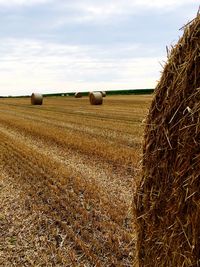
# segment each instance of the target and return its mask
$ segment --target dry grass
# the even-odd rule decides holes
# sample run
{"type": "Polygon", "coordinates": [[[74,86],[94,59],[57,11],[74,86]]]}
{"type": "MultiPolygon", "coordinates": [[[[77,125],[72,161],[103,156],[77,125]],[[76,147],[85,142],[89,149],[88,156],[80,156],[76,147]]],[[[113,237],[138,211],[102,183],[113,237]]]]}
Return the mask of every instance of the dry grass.
{"type": "Polygon", "coordinates": [[[200,106],[200,14],[198,13],[197,17],[185,28],[183,36],[169,54],[168,61],[165,67],[160,81],[157,87],[147,120],[147,125],[145,131],[143,166],[143,176],[139,185],[135,199],[137,219],[138,245],[138,252],[139,266],[144,267],[164,267],[168,266],[189,267],[196,267],[200,266],[200,229],[199,225],[200,219],[200,106]]]}
{"type": "Polygon", "coordinates": [[[28,99],[0,99],[0,106],[0,172],[0,196],[2,205],[0,207],[0,265],[7,266],[125,266],[132,266],[134,255],[135,238],[132,227],[132,189],[139,172],[139,163],[141,152],[141,139],[143,132],[143,120],[151,100],[151,96],[107,96],[103,106],[92,106],[88,104],[88,97],[78,101],[72,97],[46,98],[43,106],[31,106],[28,99]]]}

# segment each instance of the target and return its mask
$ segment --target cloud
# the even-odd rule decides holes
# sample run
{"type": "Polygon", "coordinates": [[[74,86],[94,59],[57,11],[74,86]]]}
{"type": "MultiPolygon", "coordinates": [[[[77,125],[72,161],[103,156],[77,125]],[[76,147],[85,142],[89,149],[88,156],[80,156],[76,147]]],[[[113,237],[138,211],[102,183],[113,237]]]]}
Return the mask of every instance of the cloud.
{"type": "Polygon", "coordinates": [[[31,6],[33,5],[44,4],[52,1],[50,0],[8,0],[10,1],[4,0],[0,0],[0,6],[10,7],[17,6],[31,6]]]}
{"type": "Polygon", "coordinates": [[[29,94],[34,88],[38,88],[43,92],[74,90],[92,90],[100,87],[104,89],[144,88],[154,87],[160,75],[161,67],[159,63],[165,59],[166,52],[165,47],[177,41],[180,27],[195,16],[198,5],[197,0],[170,0],[166,1],[156,0],[152,1],[146,0],[79,0],[73,1],[65,0],[0,0],[0,22],[1,26],[0,39],[0,94],[29,94]]]}
{"type": "MultiPolygon", "coordinates": [[[[101,23],[105,23],[106,21],[111,19],[118,20],[122,16],[146,13],[147,11],[156,12],[166,13],[172,10],[189,5],[193,5],[198,6],[196,0],[153,0],[155,1],[144,0],[95,0],[96,1],[90,0],[81,1],[83,0],[78,0],[76,1],[58,1],[57,9],[68,10],[74,10],[73,15],[77,13],[77,17],[76,15],[72,17],[73,21],[81,22],[88,21],[86,22],[93,21],[101,21],[101,23]]],[[[63,18],[59,21],[64,23],[66,18],[63,18]]]]}
{"type": "MultiPolygon", "coordinates": [[[[49,43],[33,40],[20,40],[10,39],[3,42],[5,45],[1,46],[0,53],[1,60],[0,65],[1,80],[0,81],[0,88],[6,88],[14,94],[23,94],[30,93],[34,88],[38,88],[45,92],[73,90],[93,90],[99,87],[104,87],[101,89],[118,89],[127,87],[135,88],[154,87],[158,78],[159,68],[159,62],[160,58],[154,57],[141,57],[127,56],[130,51],[137,53],[138,46],[124,48],[116,47],[114,50],[111,46],[105,53],[104,47],[92,46],[63,45],[55,43],[49,43]]],[[[2,90],[0,90],[0,95],[2,95],[2,90]]]]}

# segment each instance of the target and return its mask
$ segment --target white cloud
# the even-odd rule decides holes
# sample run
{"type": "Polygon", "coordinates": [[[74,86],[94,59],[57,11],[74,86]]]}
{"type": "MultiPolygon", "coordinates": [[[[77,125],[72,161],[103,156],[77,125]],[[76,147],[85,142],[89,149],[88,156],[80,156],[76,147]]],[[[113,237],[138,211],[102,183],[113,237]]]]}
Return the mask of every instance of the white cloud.
{"type": "Polygon", "coordinates": [[[91,0],[61,1],[55,2],[55,9],[62,10],[71,10],[75,11],[71,17],[69,13],[67,17],[63,15],[59,18],[55,24],[55,26],[59,26],[68,23],[76,22],[80,23],[87,22],[99,22],[103,25],[109,21],[115,20],[113,21],[119,20],[131,15],[133,16],[137,14],[144,14],[147,12],[158,12],[162,14],[167,13],[171,11],[187,5],[198,7],[197,0],[150,0],[152,1],[146,0],[91,0]]]}
{"type": "Polygon", "coordinates": [[[51,0],[0,0],[0,6],[12,7],[15,6],[30,6],[32,5],[43,4],[51,2],[51,0]]]}
{"type": "Polygon", "coordinates": [[[27,94],[37,87],[43,92],[74,90],[91,90],[99,88],[105,89],[142,88],[154,87],[160,75],[161,66],[159,64],[165,53],[163,43],[169,44],[172,40],[176,39],[177,29],[196,15],[192,13],[198,5],[197,0],[94,0],[0,0],[0,7],[3,11],[1,21],[2,30],[0,36],[0,95],[17,94],[27,94]],[[175,32],[171,32],[174,25],[175,32]]]}
{"type": "MultiPolygon", "coordinates": [[[[133,58],[135,57],[123,58],[122,55],[118,57],[112,57],[113,48],[111,47],[109,58],[109,51],[104,52],[104,49],[100,47],[78,46],[73,46],[41,42],[33,40],[23,40],[23,41],[12,39],[1,41],[5,46],[1,47],[0,54],[1,59],[0,66],[0,95],[15,94],[30,94],[33,89],[38,88],[43,92],[61,91],[74,90],[92,90],[100,88],[105,89],[140,88],[145,88],[154,87],[158,78],[160,66],[158,62],[160,58],[153,57],[133,58]],[[5,53],[6,46],[8,51],[5,53]],[[4,53],[1,52],[4,49],[4,53]]],[[[129,46],[126,51],[129,51],[129,46]]],[[[137,50],[137,46],[134,48],[137,50]]]]}
{"type": "Polygon", "coordinates": [[[147,8],[147,7],[156,8],[164,8],[173,7],[175,8],[179,6],[183,6],[187,4],[191,4],[193,1],[194,3],[197,1],[193,0],[161,0],[151,0],[153,1],[145,0],[135,0],[133,1],[129,0],[129,2],[136,6],[143,6],[147,8]]]}

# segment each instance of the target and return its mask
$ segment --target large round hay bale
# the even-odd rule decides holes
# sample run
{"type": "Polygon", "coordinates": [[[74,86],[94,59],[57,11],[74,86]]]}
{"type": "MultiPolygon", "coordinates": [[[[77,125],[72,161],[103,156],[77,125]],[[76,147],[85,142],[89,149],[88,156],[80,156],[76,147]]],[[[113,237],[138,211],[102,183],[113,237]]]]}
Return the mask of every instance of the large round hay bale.
{"type": "Polygon", "coordinates": [[[105,97],[106,97],[106,92],[105,91],[101,91],[102,96],[105,97]]]}
{"type": "Polygon", "coordinates": [[[75,94],[75,98],[81,98],[82,97],[82,93],[80,92],[76,92],[75,94]]]}
{"type": "Polygon", "coordinates": [[[102,92],[91,92],[89,97],[91,105],[101,105],[103,102],[103,97],[101,93],[102,92]]]}
{"type": "Polygon", "coordinates": [[[185,27],[183,36],[171,51],[168,56],[168,61],[164,68],[161,78],[157,86],[154,98],[147,119],[144,139],[143,154],[143,176],[137,188],[134,198],[134,207],[137,221],[136,225],[137,239],[137,252],[138,266],[143,267],[163,267],[200,266],[200,13],[190,24],[185,27]]]}
{"type": "Polygon", "coordinates": [[[31,98],[31,104],[34,105],[42,105],[43,103],[43,95],[38,93],[32,93],[31,98]]]}

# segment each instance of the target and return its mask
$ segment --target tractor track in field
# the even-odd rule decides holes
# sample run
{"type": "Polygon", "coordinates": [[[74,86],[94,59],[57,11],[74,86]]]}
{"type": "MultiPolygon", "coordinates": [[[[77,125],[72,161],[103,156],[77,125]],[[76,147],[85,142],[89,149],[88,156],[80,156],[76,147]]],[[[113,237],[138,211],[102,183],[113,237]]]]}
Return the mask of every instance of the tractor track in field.
{"type": "Polygon", "coordinates": [[[10,128],[2,127],[0,123],[0,131],[11,138],[17,142],[22,142],[28,147],[32,149],[34,155],[34,151],[38,151],[47,157],[51,161],[52,159],[62,164],[69,169],[70,169],[71,173],[79,174],[90,182],[97,181],[102,188],[107,191],[111,198],[118,198],[122,201],[127,202],[129,206],[132,199],[131,195],[133,183],[133,176],[129,174],[123,169],[116,168],[116,173],[114,172],[112,167],[108,164],[106,162],[102,162],[98,159],[93,158],[93,162],[91,162],[91,159],[76,151],[76,153],[70,149],[64,149],[61,147],[53,146],[53,144],[49,150],[49,145],[43,141],[35,139],[29,136],[25,135],[21,132],[14,130],[10,128]],[[109,189],[112,188],[112,191],[109,189]]]}
{"type": "MultiPolygon", "coordinates": [[[[132,133],[128,133],[128,131],[125,136],[124,134],[124,130],[117,129],[117,128],[113,130],[113,127],[106,125],[106,127],[102,125],[97,124],[92,127],[93,128],[85,123],[83,128],[83,123],[72,120],[70,122],[69,118],[67,122],[65,119],[64,119],[47,115],[44,115],[41,117],[36,116],[33,112],[29,112],[25,114],[23,110],[16,112],[17,111],[5,110],[0,109],[1,114],[7,114],[14,115],[14,117],[20,118],[26,120],[42,123],[49,125],[53,125],[61,129],[66,130],[70,130],[75,132],[79,132],[79,134],[86,134],[89,136],[96,136],[100,138],[105,139],[110,142],[118,142],[119,145],[124,146],[138,148],[141,146],[140,142],[138,137],[133,138],[132,133]]],[[[127,127],[126,123],[122,126],[127,127]]]]}
{"type": "MultiPolygon", "coordinates": [[[[62,165],[52,160],[50,162],[42,153],[34,151],[18,140],[14,140],[10,137],[1,132],[1,161],[2,167],[7,175],[18,181],[19,186],[24,183],[28,188],[29,195],[34,201],[34,205],[33,209],[38,209],[37,212],[41,212],[51,219],[56,221],[59,229],[63,234],[67,235],[65,242],[74,243],[84,256],[81,257],[92,264],[96,263],[99,267],[105,260],[105,264],[111,262],[116,262],[117,257],[121,257],[120,255],[123,250],[118,244],[121,238],[121,243],[125,243],[124,251],[122,254],[126,261],[129,256],[127,249],[131,242],[131,238],[130,229],[125,230],[120,227],[121,219],[116,216],[118,208],[115,203],[110,203],[102,197],[105,193],[97,186],[93,186],[85,180],[75,177],[70,173],[63,170],[62,165]],[[111,251],[118,246],[121,250],[115,256],[112,252],[106,259],[101,258],[102,251],[106,253],[105,248],[111,251]],[[108,226],[107,237],[107,241],[102,233],[104,224],[108,226]],[[118,239],[114,240],[108,240],[118,231],[118,239]],[[125,250],[127,255],[124,257],[125,250]],[[89,244],[93,244],[92,248],[89,244]],[[90,232],[93,228],[93,233],[90,232]],[[96,247],[94,252],[93,247],[96,247]]],[[[122,203],[116,203],[122,207],[122,203]]],[[[74,258],[74,263],[78,260],[74,258]]]]}
{"type": "Polygon", "coordinates": [[[115,98],[111,98],[110,105],[99,107],[88,106],[86,100],[77,101],[73,99],[45,99],[46,105],[37,107],[27,105],[26,99],[0,99],[0,183],[0,266],[13,267],[35,266],[80,267],[129,267],[133,265],[134,257],[135,236],[133,226],[132,199],[133,189],[140,171],[141,136],[142,130],[141,122],[143,117],[140,98],[135,102],[138,110],[131,107],[132,100],[124,98],[124,102],[120,102],[115,98]],[[134,111],[135,117],[129,115],[134,111]]]}
{"type": "Polygon", "coordinates": [[[135,149],[128,147],[120,146],[120,144],[113,142],[110,143],[107,139],[102,139],[96,136],[92,136],[85,134],[81,134],[74,131],[64,129],[53,126],[50,124],[45,126],[44,123],[38,122],[34,122],[27,120],[22,120],[16,117],[12,116],[5,116],[2,113],[0,120],[0,124],[4,127],[22,134],[30,139],[38,141],[46,144],[50,148],[58,148],[63,151],[63,155],[68,150],[70,150],[72,155],[77,153],[82,156],[86,159],[90,159],[90,164],[96,161],[98,166],[102,163],[107,164],[107,167],[111,169],[114,173],[116,169],[122,177],[124,175],[121,173],[122,169],[125,176],[133,176],[134,172],[137,168],[138,162],[137,156],[139,149],[135,149]]]}

